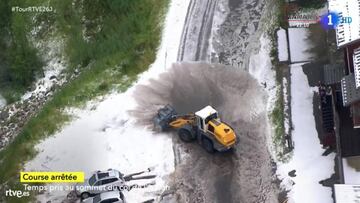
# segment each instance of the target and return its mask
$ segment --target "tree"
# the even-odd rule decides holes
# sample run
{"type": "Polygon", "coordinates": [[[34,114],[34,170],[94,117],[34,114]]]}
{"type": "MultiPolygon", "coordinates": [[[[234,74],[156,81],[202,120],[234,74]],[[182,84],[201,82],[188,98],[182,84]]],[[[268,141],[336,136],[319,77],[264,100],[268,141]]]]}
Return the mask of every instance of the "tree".
{"type": "Polygon", "coordinates": [[[297,2],[301,7],[308,8],[314,8],[319,9],[317,8],[322,8],[327,1],[328,0],[298,0],[297,2]]]}

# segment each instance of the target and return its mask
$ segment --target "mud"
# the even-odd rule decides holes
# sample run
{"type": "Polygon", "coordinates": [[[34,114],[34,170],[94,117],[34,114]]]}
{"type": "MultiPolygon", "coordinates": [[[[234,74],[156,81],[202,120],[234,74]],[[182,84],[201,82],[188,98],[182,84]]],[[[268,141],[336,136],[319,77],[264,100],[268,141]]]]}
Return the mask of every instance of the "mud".
{"type": "Polygon", "coordinates": [[[232,152],[209,154],[196,143],[181,143],[175,133],[169,133],[169,136],[174,136],[175,147],[182,150],[174,149],[175,155],[181,157],[178,151],[186,152],[187,158],[177,161],[176,171],[171,176],[170,185],[175,192],[172,198],[177,202],[207,202],[268,203],[277,202],[276,197],[277,193],[276,186],[273,182],[275,178],[272,169],[271,159],[266,144],[266,95],[262,88],[250,74],[241,70],[227,66],[202,63],[175,63],[172,68],[155,80],[151,80],[148,85],[137,86],[134,95],[139,107],[131,113],[138,118],[139,124],[152,127],[151,120],[157,110],[166,104],[172,104],[179,113],[194,112],[207,105],[211,105],[219,111],[221,119],[231,125],[239,137],[239,143],[232,152]]]}

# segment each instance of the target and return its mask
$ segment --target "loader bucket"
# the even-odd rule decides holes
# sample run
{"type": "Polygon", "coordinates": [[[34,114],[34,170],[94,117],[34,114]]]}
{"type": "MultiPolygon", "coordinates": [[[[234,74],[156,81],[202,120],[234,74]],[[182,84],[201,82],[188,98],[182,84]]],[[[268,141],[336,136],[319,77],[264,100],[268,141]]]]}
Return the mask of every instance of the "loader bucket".
{"type": "Polygon", "coordinates": [[[158,130],[163,131],[169,129],[169,123],[176,117],[177,113],[173,107],[169,105],[166,105],[166,106],[158,110],[158,111],[153,120],[155,129],[160,129],[158,130]]]}

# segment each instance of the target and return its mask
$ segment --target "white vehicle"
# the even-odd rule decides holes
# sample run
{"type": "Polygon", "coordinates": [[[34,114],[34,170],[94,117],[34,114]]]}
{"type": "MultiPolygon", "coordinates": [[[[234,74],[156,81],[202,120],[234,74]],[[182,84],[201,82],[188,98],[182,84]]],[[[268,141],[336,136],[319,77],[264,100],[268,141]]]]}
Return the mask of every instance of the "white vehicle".
{"type": "Polygon", "coordinates": [[[90,197],[82,201],[82,202],[87,203],[126,203],[123,194],[119,191],[111,191],[107,192],[101,193],[93,197],[90,197]]]}
{"type": "Polygon", "coordinates": [[[76,185],[75,190],[77,195],[84,199],[88,198],[88,197],[108,191],[113,191],[111,190],[119,189],[115,192],[119,193],[120,188],[124,186],[125,184],[124,175],[120,172],[114,169],[110,169],[106,171],[98,171],[93,174],[90,178],[85,180],[83,184],[80,184],[76,185]]]}

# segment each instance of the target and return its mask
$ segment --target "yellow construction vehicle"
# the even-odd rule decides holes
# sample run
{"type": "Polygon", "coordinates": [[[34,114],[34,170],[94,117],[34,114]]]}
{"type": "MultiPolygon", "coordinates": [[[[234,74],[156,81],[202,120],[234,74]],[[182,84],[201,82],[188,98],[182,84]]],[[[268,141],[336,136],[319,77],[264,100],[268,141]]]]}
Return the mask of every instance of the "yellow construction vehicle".
{"type": "Polygon", "coordinates": [[[162,131],[173,129],[177,130],[179,136],[182,141],[188,142],[196,140],[205,148],[205,150],[211,153],[215,151],[225,151],[233,148],[237,140],[236,134],[232,128],[228,125],[220,121],[218,113],[215,109],[210,106],[207,106],[193,114],[193,113],[185,115],[178,115],[174,108],[169,105],[167,105],[159,110],[154,118],[154,125],[162,131]]]}

